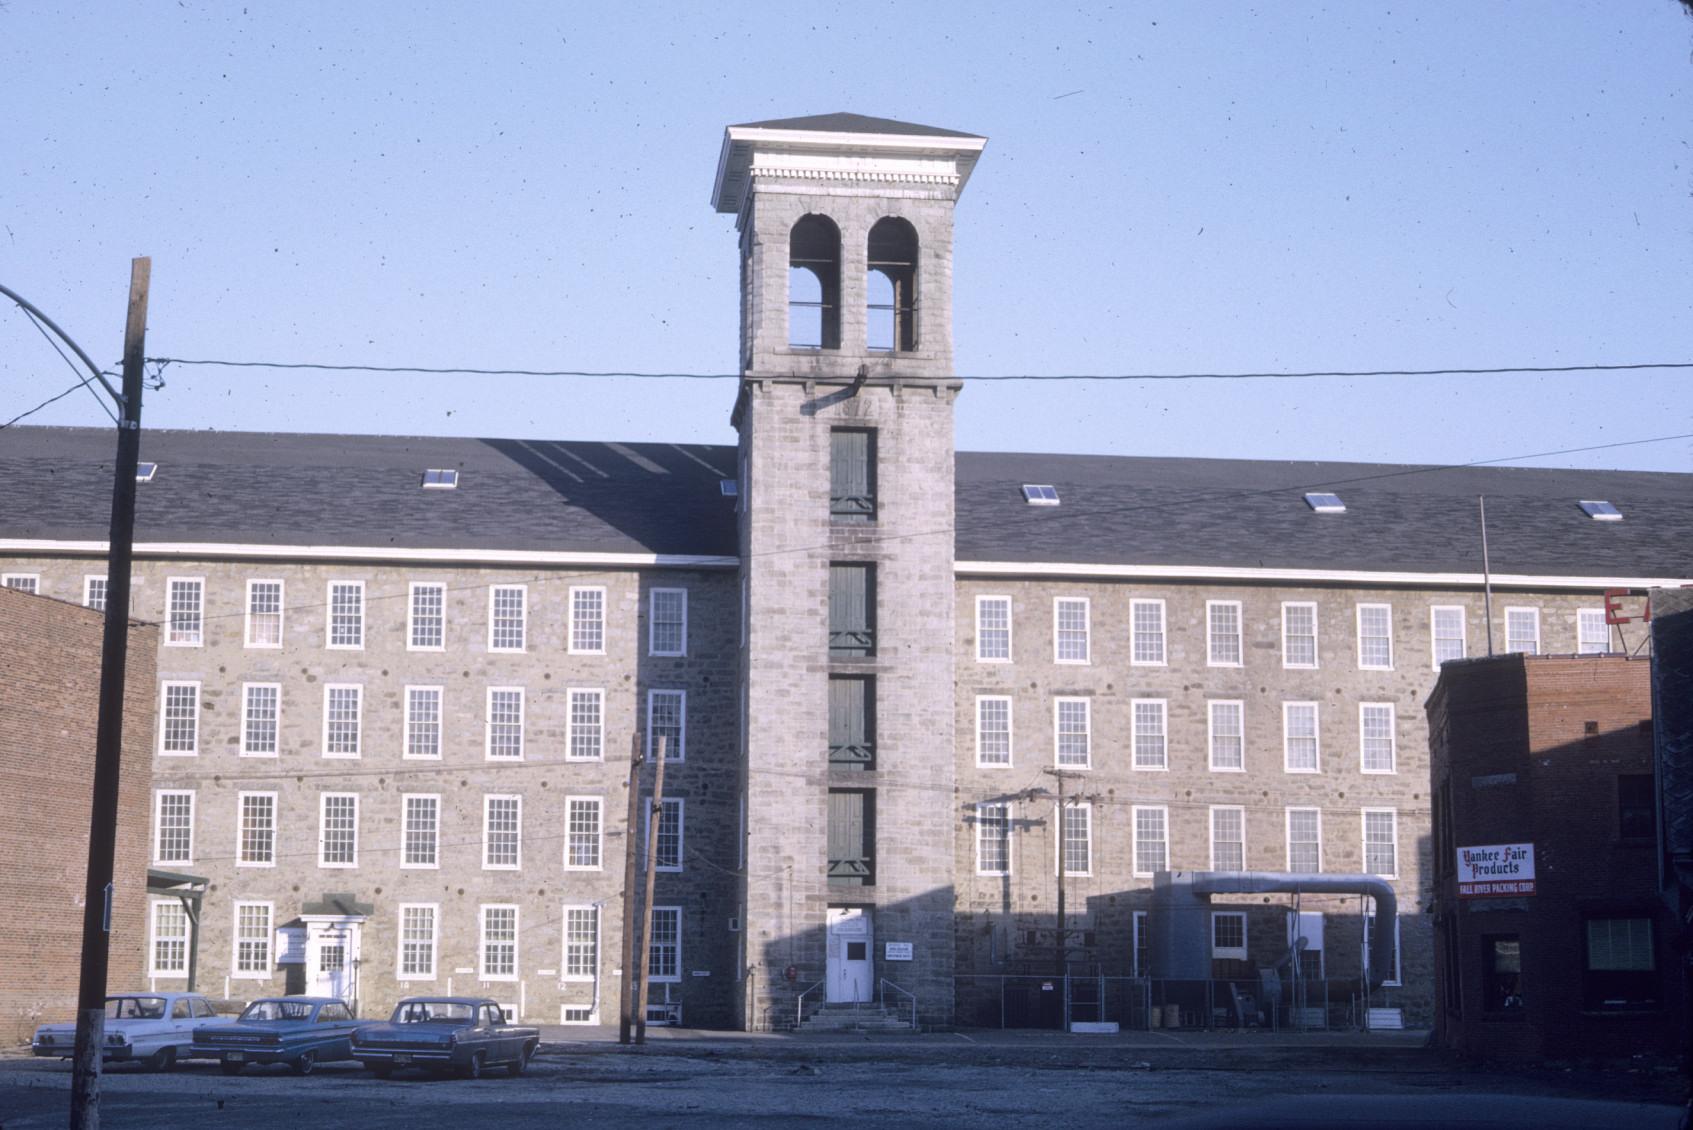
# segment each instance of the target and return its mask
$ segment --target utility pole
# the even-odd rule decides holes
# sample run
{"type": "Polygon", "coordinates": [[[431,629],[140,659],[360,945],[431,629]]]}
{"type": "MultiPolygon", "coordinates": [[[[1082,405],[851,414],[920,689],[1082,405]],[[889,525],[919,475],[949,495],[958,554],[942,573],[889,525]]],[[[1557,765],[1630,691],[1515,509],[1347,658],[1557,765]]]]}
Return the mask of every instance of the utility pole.
{"type": "Polygon", "coordinates": [[[1067,972],[1068,933],[1067,928],[1065,876],[1065,842],[1064,785],[1067,776],[1062,769],[1048,768],[1043,771],[1056,779],[1057,789],[1055,804],[1056,851],[1057,861],[1057,890],[1056,911],[1057,927],[1055,936],[1056,974],[1061,980],[1067,972]]]}
{"type": "Polygon", "coordinates": [[[142,399],[145,331],[150,281],[150,257],[133,259],[124,343],[120,416],[109,539],[107,588],[84,911],[77,1028],[74,1052],[70,1121],[71,1130],[98,1130],[100,1087],[113,891],[113,879],[122,747],[123,715],[136,491],[142,399]]]}
{"type": "Polygon", "coordinates": [[[632,1006],[634,1000],[636,939],[636,906],[634,895],[636,876],[636,842],[639,806],[639,769],[642,762],[641,736],[632,734],[629,772],[625,832],[625,859],[623,891],[622,956],[622,976],[619,995],[619,1043],[626,1045],[631,1042],[632,1006]]]}
{"type": "Polygon", "coordinates": [[[656,872],[656,856],[662,820],[662,808],[666,755],[666,736],[661,735],[656,738],[656,754],[655,787],[648,813],[647,843],[645,863],[645,885],[642,934],[644,945],[639,967],[635,1039],[635,1044],[644,1044],[646,1039],[649,967],[656,872]]]}

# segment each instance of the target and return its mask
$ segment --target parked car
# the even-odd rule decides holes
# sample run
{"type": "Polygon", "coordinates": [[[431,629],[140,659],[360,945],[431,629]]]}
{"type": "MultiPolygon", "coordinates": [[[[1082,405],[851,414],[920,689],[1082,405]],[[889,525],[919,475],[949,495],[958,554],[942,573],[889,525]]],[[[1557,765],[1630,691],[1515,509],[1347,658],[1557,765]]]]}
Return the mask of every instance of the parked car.
{"type": "Polygon", "coordinates": [[[207,1026],[194,1030],[193,1055],[219,1059],[224,1073],[231,1076],[242,1071],[247,1064],[287,1063],[297,1075],[308,1075],[318,1063],[352,1058],[348,1039],[361,1024],[343,1001],[335,998],[290,996],[256,999],[229,1026],[207,1026]]]}
{"type": "MultiPolygon", "coordinates": [[[[107,996],[102,1061],[115,1062],[140,1061],[151,1070],[167,1070],[180,1058],[189,1058],[195,1029],[234,1024],[235,1016],[221,1016],[206,997],[197,993],[173,992],[139,992],[107,996]]],[[[76,1023],[60,1023],[39,1026],[31,1043],[34,1056],[70,1058],[74,1055],[76,1023]]]]}
{"type": "Polygon", "coordinates": [[[437,1072],[455,1071],[469,1078],[480,1078],[488,1069],[503,1065],[514,1078],[524,1072],[539,1043],[539,1029],[509,1025],[500,1005],[490,999],[469,997],[412,997],[400,1001],[388,1023],[362,1027],[352,1036],[352,1054],[379,1077],[388,1078],[396,1068],[417,1067],[437,1072]]]}

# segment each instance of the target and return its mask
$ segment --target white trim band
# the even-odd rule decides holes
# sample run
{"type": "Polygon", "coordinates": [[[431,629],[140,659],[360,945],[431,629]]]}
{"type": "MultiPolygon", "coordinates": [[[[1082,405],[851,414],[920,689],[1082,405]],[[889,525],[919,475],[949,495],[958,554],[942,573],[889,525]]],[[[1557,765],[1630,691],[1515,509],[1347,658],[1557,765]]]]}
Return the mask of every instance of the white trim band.
{"type": "MultiPolygon", "coordinates": [[[[739,558],[734,556],[566,551],[338,546],[328,545],[267,545],[234,543],[138,542],[133,546],[136,557],[186,558],[199,559],[232,558],[391,561],[449,563],[681,568],[738,568],[739,558]]],[[[105,541],[65,541],[46,539],[0,539],[0,553],[105,556],[109,550],[105,541]]]]}
{"type": "MultiPolygon", "coordinates": [[[[1228,566],[1089,564],[1043,562],[954,561],[954,573],[959,576],[1006,576],[1100,578],[1141,578],[1186,581],[1282,582],[1308,584],[1338,583],[1372,585],[1407,585],[1423,587],[1480,587],[1485,583],[1483,573],[1465,573],[1236,567],[1228,566]]],[[[1693,587],[1693,578],[1532,575],[1499,573],[1491,576],[1493,586],[1507,588],[1593,590],[1613,588],[1693,587]]]]}

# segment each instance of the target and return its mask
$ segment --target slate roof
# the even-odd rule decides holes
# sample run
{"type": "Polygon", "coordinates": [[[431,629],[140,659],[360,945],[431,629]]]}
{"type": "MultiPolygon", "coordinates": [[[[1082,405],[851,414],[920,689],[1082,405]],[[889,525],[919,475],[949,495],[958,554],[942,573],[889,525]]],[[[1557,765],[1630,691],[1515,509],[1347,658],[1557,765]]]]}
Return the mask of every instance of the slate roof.
{"type": "Polygon", "coordinates": [[[834,112],[817,115],[743,123],[729,127],[825,132],[858,133],[875,133],[910,136],[923,136],[980,139],[980,135],[846,112],[834,112]]]}
{"type": "MultiPolygon", "coordinates": [[[[1492,568],[1502,574],[1693,578],[1693,474],[1506,468],[1437,469],[1375,464],[965,452],[957,455],[955,555],[959,560],[1419,572],[1480,572],[1476,495],[1486,494],[1492,568]],[[1302,500],[1311,489],[1334,489],[1348,505],[1345,514],[1316,514],[1302,500]],[[1576,505],[1583,499],[1611,500],[1626,516],[1622,522],[1593,522],[1576,505]],[[1061,506],[1029,507],[1019,489],[1024,482],[1055,485],[1061,506]]],[[[734,500],[721,494],[719,480],[735,476],[737,454],[732,446],[454,438],[152,431],[144,434],[142,457],[161,464],[155,481],[138,486],[138,541],[723,555],[736,553],[734,500]],[[419,484],[424,469],[459,468],[460,490],[424,491],[419,484]]],[[[113,434],[109,429],[16,428],[0,432],[0,539],[104,540],[107,531],[113,434]]]]}

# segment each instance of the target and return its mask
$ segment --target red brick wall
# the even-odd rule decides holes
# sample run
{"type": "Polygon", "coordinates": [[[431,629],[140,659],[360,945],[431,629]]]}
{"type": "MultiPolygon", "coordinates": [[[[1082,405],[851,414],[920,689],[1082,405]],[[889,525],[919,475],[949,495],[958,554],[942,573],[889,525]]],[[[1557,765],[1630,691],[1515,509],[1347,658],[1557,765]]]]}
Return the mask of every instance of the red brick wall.
{"type": "MultiPolygon", "coordinates": [[[[0,1044],[26,1040],[38,1022],[73,1018],[77,996],[103,626],[102,614],[59,601],[0,588],[0,821],[0,963],[0,1044]]],[[[155,727],[157,628],[132,622],[127,660],[123,770],[121,777],[109,986],[117,990],[144,986],[152,749],[155,727]]]]}

